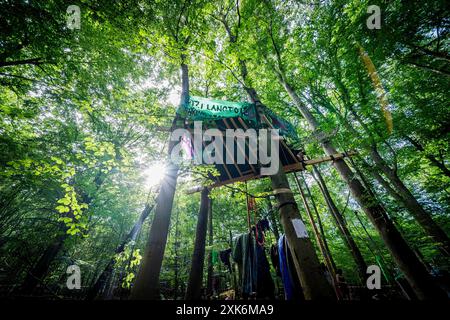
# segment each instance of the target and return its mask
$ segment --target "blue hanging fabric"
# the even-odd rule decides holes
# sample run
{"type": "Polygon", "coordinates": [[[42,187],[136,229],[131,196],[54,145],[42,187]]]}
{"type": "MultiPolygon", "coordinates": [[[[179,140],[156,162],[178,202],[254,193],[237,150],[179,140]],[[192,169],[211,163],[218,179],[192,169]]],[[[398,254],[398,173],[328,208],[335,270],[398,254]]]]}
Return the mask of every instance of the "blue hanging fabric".
{"type": "Polygon", "coordinates": [[[278,250],[279,256],[280,270],[284,289],[285,297],[286,300],[291,300],[293,296],[293,290],[294,290],[287,264],[287,260],[285,248],[285,235],[283,235],[279,238],[278,243],[278,250]]]}
{"type": "Polygon", "coordinates": [[[298,280],[296,277],[295,269],[293,265],[292,259],[290,255],[289,249],[285,235],[282,235],[278,241],[278,251],[281,276],[283,284],[285,296],[285,300],[303,299],[302,289],[298,280]]]}

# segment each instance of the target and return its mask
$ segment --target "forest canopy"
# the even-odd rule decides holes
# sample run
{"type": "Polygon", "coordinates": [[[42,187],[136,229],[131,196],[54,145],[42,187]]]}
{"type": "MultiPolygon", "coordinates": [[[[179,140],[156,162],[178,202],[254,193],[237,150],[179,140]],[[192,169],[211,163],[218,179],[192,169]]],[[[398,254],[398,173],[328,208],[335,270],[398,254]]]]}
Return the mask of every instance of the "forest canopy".
{"type": "Polygon", "coordinates": [[[449,295],[450,220],[449,9],[444,0],[413,1],[355,0],[190,0],[152,1],[130,0],[69,1],[0,0],[0,296],[48,299],[241,299],[245,298],[367,300],[377,292],[366,289],[367,266],[379,266],[382,286],[378,299],[438,299],[449,295]],[[199,165],[190,161],[191,151],[184,150],[187,161],[175,164],[170,157],[174,144],[169,138],[176,128],[194,129],[193,120],[202,120],[204,128],[278,128],[281,133],[280,170],[269,176],[261,174],[260,162],[241,165],[199,165]],[[267,265],[267,278],[250,290],[245,286],[245,262],[239,262],[235,248],[248,240],[267,265]],[[286,238],[287,254],[295,257],[289,273],[301,289],[289,295],[285,276],[270,258],[281,243],[286,238]],[[182,112],[194,103],[213,101],[213,109],[182,112]],[[222,261],[222,252],[232,249],[230,267],[222,261]],[[71,273],[81,275],[80,283],[69,281],[71,273]]]}

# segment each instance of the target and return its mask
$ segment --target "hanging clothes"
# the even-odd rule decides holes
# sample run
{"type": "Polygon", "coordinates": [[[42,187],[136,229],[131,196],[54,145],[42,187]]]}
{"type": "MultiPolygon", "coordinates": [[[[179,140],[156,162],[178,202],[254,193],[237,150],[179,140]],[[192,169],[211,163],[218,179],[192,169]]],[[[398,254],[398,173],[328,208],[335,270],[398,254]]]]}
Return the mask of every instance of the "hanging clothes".
{"type": "Polygon", "coordinates": [[[256,291],[256,271],[254,267],[254,253],[253,255],[254,247],[252,238],[250,233],[246,233],[238,236],[234,242],[233,240],[234,245],[232,255],[233,260],[237,263],[239,272],[239,281],[241,285],[242,295],[245,297],[250,295],[256,291]]]}
{"type": "Polygon", "coordinates": [[[255,248],[255,252],[257,271],[256,269],[257,277],[257,287],[256,298],[267,298],[274,299],[274,295],[275,287],[270,271],[270,266],[265,253],[264,247],[256,243],[255,248]]]}
{"type": "Polygon", "coordinates": [[[239,280],[241,284],[242,294],[244,298],[255,296],[258,298],[273,298],[275,287],[270,272],[270,267],[265,252],[264,247],[259,244],[254,237],[252,232],[239,235],[234,242],[234,246],[232,250],[232,259],[238,264],[239,274],[239,280]]]}
{"type": "Polygon", "coordinates": [[[257,242],[260,246],[264,246],[265,242],[265,238],[264,233],[259,227],[258,224],[256,228],[254,225],[251,229],[257,242]]]}
{"type": "Polygon", "coordinates": [[[218,256],[219,254],[217,250],[213,249],[211,250],[212,264],[212,265],[216,265],[218,262],[218,256]]]}
{"type": "Polygon", "coordinates": [[[280,277],[281,277],[280,267],[280,263],[278,249],[278,245],[273,243],[270,249],[270,255],[272,264],[276,272],[276,275],[280,277]]]}
{"type": "Polygon", "coordinates": [[[269,219],[264,218],[260,220],[259,220],[257,224],[258,229],[262,231],[262,232],[269,231],[270,229],[270,224],[268,220],[269,219]]]}
{"type": "Polygon", "coordinates": [[[230,247],[229,249],[224,250],[219,252],[219,257],[221,261],[228,269],[231,274],[232,271],[231,264],[230,260],[231,252],[232,251],[230,247]]]}
{"type": "Polygon", "coordinates": [[[265,244],[265,240],[264,231],[269,230],[269,224],[267,219],[261,219],[252,230],[256,241],[255,244],[255,251],[257,271],[257,298],[274,298],[275,287],[270,271],[270,266],[266,256],[264,244],[265,244]]]}
{"type": "Polygon", "coordinates": [[[304,300],[302,289],[297,275],[293,261],[287,241],[285,235],[282,235],[278,242],[278,246],[279,266],[283,284],[285,293],[285,300],[295,300],[297,299],[304,300]]]}

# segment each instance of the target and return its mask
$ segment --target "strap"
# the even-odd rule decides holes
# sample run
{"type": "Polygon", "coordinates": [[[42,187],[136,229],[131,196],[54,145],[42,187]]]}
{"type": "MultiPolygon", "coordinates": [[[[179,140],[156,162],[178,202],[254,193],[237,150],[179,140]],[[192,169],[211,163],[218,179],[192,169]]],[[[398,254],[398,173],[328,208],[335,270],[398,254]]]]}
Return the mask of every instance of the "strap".
{"type": "Polygon", "coordinates": [[[275,189],[273,190],[273,194],[275,194],[288,193],[292,194],[293,193],[291,189],[287,188],[278,188],[280,189],[275,189]]]}
{"type": "Polygon", "coordinates": [[[292,204],[291,205],[297,206],[297,203],[293,201],[287,201],[283,203],[281,203],[281,204],[277,206],[278,211],[279,210],[286,205],[292,204]]]}

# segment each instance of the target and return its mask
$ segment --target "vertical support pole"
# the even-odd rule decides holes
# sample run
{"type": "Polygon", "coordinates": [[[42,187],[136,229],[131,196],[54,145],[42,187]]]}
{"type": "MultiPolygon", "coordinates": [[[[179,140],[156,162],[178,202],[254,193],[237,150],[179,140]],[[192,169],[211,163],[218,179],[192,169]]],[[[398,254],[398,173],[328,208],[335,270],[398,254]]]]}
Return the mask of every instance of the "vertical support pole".
{"type": "MultiPolygon", "coordinates": [[[[237,298],[238,296],[238,282],[236,272],[235,264],[232,260],[231,264],[232,276],[232,282],[234,293],[234,297],[237,298]]],[[[233,241],[232,234],[231,230],[229,230],[229,235],[230,247],[233,251],[233,241]]]]}
{"type": "Polygon", "coordinates": [[[279,232],[277,222],[273,209],[272,203],[270,197],[268,197],[266,198],[268,206],[270,223],[271,223],[276,240],[277,242],[279,238],[279,232]]]}
{"type": "MultiPolygon", "coordinates": [[[[272,188],[274,191],[278,206],[281,221],[294,263],[303,291],[304,296],[306,300],[310,300],[325,299],[332,300],[336,299],[333,288],[327,281],[323,272],[320,267],[320,263],[312,243],[308,235],[292,192],[286,175],[283,168],[279,154],[272,154],[271,145],[271,135],[267,135],[268,139],[267,144],[267,150],[272,159],[278,156],[278,170],[274,175],[270,176],[272,188]]],[[[262,105],[257,98],[256,91],[252,88],[246,88],[256,105],[257,114],[259,119],[263,119],[263,114],[262,105]]]]}
{"type": "Polygon", "coordinates": [[[176,301],[178,297],[179,287],[179,252],[178,252],[180,240],[179,237],[180,234],[179,221],[180,210],[177,210],[176,219],[175,233],[174,250],[174,256],[175,254],[174,263],[174,298],[176,301]]]}
{"type": "Polygon", "coordinates": [[[320,267],[320,264],[312,243],[307,234],[302,234],[299,229],[304,225],[286,176],[281,165],[280,166],[277,174],[271,176],[272,187],[276,194],[281,221],[291,252],[296,270],[300,280],[304,295],[306,300],[325,299],[335,299],[335,295],[331,286],[327,281],[320,267]],[[275,192],[282,189],[285,192],[275,192]]]}
{"type": "Polygon", "coordinates": [[[245,186],[246,198],[247,216],[247,220],[248,232],[251,232],[251,227],[250,210],[250,206],[248,192],[247,181],[245,181],[245,186]]]}
{"type": "Polygon", "coordinates": [[[210,206],[209,191],[207,188],[203,188],[201,195],[201,201],[198,218],[194,248],[187,290],[185,297],[186,300],[199,300],[201,297],[201,289],[202,285],[205,250],[207,227],[209,206],[210,206]]]}

